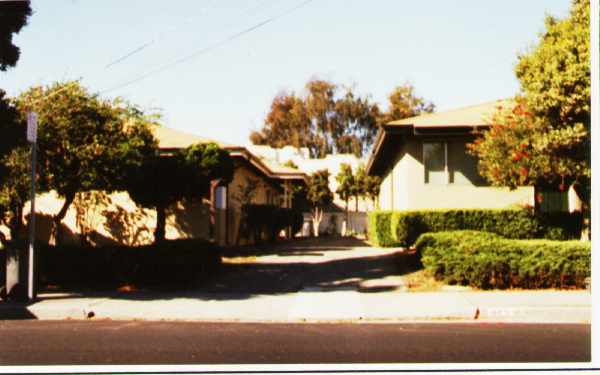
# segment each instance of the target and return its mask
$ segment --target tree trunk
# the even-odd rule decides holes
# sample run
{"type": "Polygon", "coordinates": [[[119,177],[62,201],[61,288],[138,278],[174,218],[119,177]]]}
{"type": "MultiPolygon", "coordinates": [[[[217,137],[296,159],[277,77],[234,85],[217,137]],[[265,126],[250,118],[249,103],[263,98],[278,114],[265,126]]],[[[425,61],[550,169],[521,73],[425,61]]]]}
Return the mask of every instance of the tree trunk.
{"type": "Polygon", "coordinates": [[[319,237],[319,227],[322,220],[323,212],[323,211],[318,208],[314,208],[313,219],[313,229],[315,237],[319,237]]]}
{"type": "Polygon", "coordinates": [[[154,243],[156,244],[161,242],[165,240],[166,215],[166,208],[163,206],[156,206],[157,217],[156,226],[154,233],[154,243]]]}
{"type": "Polygon", "coordinates": [[[61,225],[64,218],[67,212],[75,197],[75,193],[68,193],[65,197],[65,201],[62,207],[58,213],[54,216],[53,221],[53,229],[54,245],[60,245],[63,241],[64,234],[63,229],[61,225]]]}
{"type": "Polygon", "coordinates": [[[343,234],[343,236],[346,236],[348,231],[349,225],[349,198],[347,198],[346,201],[345,214],[346,212],[346,221],[345,230],[343,234]]]}

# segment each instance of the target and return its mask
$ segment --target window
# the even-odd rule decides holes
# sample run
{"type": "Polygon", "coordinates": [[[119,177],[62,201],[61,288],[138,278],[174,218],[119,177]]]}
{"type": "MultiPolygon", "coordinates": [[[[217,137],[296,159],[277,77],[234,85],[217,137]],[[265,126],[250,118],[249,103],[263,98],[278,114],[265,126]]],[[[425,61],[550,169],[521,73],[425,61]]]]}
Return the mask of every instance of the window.
{"type": "Polygon", "coordinates": [[[569,212],[569,207],[568,192],[552,191],[542,191],[538,193],[541,194],[541,201],[539,204],[539,208],[541,212],[569,212]]]}
{"type": "Polygon", "coordinates": [[[446,159],[447,159],[446,144],[442,142],[427,142],[423,144],[423,161],[425,169],[425,184],[446,184],[448,180],[447,181],[446,159]]]}
{"type": "Polygon", "coordinates": [[[215,203],[215,208],[220,209],[227,209],[227,188],[223,186],[220,186],[216,188],[216,193],[215,191],[216,196],[215,203]]]}
{"type": "Polygon", "coordinates": [[[446,184],[469,185],[481,186],[486,184],[484,179],[480,176],[477,170],[477,159],[467,152],[465,141],[450,141],[446,142],[423,142],[423,161],[425,173],[424,180],[425,184],[446,184]]]}
{"type": "Polygon", "coordinates": [[[447,142],[448,152],[449,183],[464,185],[471,185],[480,186],[486,184],[482,176],[478,174],[477,164],[478,162],[476,157],[468,153],[465,142],[461,141],[447,142]]]}

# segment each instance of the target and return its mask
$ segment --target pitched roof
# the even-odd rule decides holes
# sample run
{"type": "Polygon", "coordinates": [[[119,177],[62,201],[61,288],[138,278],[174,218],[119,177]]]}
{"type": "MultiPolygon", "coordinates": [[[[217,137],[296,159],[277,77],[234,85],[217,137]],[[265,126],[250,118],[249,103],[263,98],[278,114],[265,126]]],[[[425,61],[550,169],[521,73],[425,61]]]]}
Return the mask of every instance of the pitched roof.
{"type": "Polygon", "coordinates": [[[224,149],[229,151],[232,156],[241,157],[256,167],[267,177],[277,179],[306,180],[306,174],[298,170],[278,165],[273,165],[265,163],[252,153],[247,150],[246,148],[229,144],[167,127],[158,126],[153,128],[153,133],[159,143],[159,148],[164,149],[173,149],[184,148],[197,143],[214,143],[224,149]]]}
{"type": "Polygon", "coordinates": [[[507,100],[497,100],[479,104],[442,112],[422,115],[390,122],[386,126],[394,126],[411,125],[415,127],[472,127],[489,125],[491,117],[496,110],[498,106],[509,106],[511,102],[507,100]]]}
{"type": "Polygon", "coordinates": [[[157,126],[152,128],[154,135],[159,143],[159,147],[163,149],[184,148],[197,143],[214,143],[221,147],[227,147],[231,145],[193,134],[170,128],[161,126],[157,126]]]}
{"type": "Polygon", "coordinates": [[[375,140],[373,148],[367,163],[366,170],[368,174],[372,174],[374,170],[389,162],[381,156],[385,149],[389,148],[390,138],[389,133],[393,133],[397,131],[408,131],[410,135],[420,129],[424,130],[428,128],[440,130],[441,129],[448,129],[454,131],[464,131],[472,128],[489,126],[491,122],[491,117],[500,106],[510,107],[515,103],[509,99],[501,99],[480,104],[437,113],[427,114],[408,118],[391,122],[380,127],[375,140]]]}

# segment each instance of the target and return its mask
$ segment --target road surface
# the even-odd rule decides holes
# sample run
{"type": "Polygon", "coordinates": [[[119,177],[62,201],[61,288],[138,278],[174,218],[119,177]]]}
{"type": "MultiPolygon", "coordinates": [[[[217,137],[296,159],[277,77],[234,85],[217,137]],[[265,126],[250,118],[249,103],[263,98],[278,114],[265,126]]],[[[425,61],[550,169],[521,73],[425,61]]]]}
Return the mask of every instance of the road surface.
{"type": "Polygon", "coordinates": [[[348,324],[280,324],[153,322],[131,321],[0,321],[0,365],[135,364],[235,364],[348,363],[513,362],[587,362],[591,360],[590,325],[580,324],[486,324],[476,323],[348,324]]]}

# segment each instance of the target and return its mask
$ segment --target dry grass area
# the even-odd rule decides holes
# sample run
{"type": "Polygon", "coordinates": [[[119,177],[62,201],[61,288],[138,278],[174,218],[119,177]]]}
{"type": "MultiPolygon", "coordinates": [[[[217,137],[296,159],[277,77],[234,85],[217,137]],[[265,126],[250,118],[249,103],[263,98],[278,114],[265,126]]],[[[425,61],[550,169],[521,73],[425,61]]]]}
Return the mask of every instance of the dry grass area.
{"type": "Polygon", "coordinates": [[[435,280],[433,276],[429,275],[426,270],[422,269],[403,275],[403,279],[410,292],[422,292],[441,291],[446,284],[440,281],[435,280]]]}
{"type": "Polygon", "coordinates": [[[398,255],[398,261],[399,273],[401,276],[404,284],[409,292],[417,292],[440,291],[446,284],[440,281],[436,281],[434,277],[424,270],[418,261],[414,251],[401,251],[398,255]]]}
{"type": "Polygon", "coordinates": [[[234,257],[222,257],[222,263],[227,264],[242,264],[255,263],[258,257],[254,256],[236,256],[234,257]]]}

